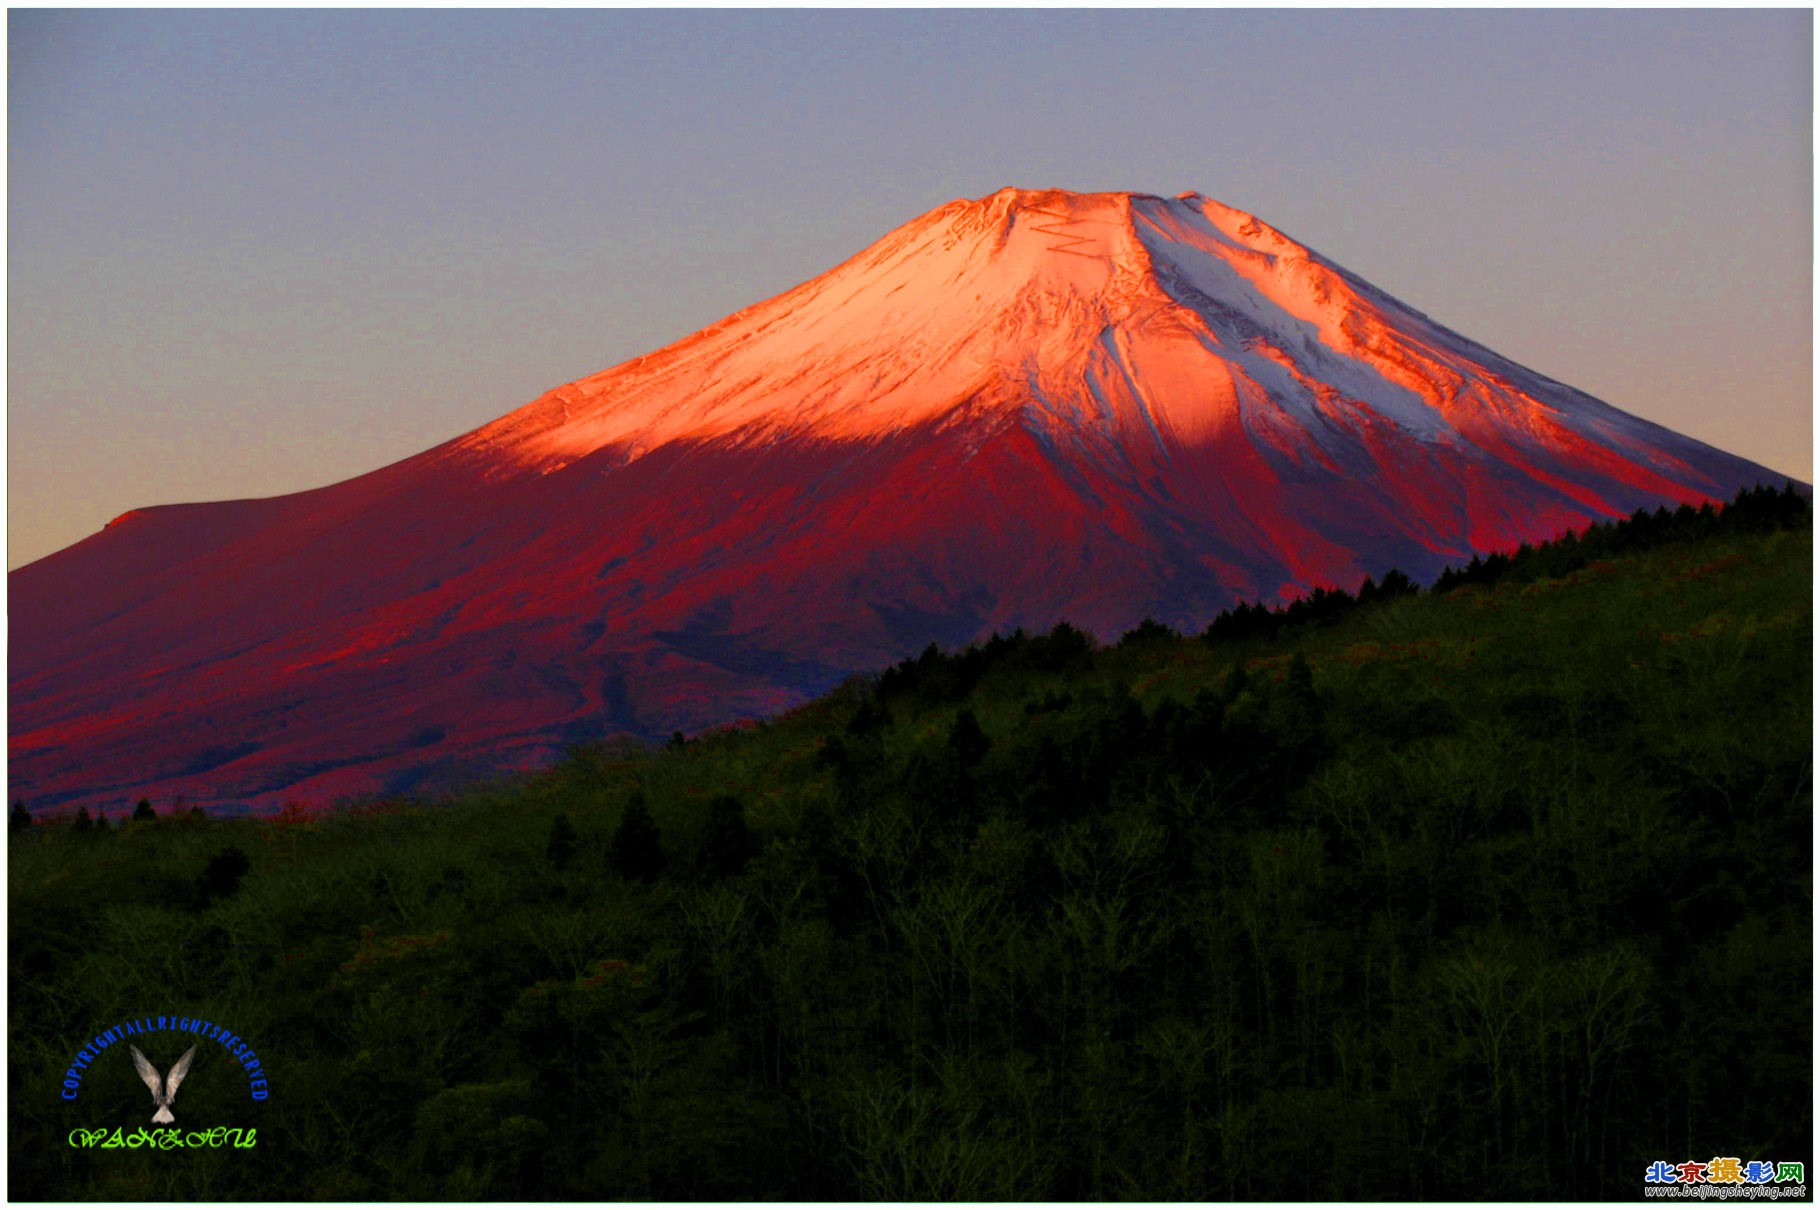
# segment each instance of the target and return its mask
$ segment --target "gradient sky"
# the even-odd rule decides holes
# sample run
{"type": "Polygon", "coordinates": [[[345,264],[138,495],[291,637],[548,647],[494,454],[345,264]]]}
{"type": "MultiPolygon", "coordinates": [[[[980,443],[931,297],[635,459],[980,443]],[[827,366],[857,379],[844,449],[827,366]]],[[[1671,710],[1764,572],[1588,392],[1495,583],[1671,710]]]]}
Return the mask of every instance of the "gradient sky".
{"type": "Polygon", "coordinates": [[[1204,193],[1250,211],[1462,334],[1608,402],[1808,481],[1812,479],[1812,11],[600,11],[9,11],[8,568],[81,539],[124,510],[149,504],[278,494],[349,478],[455,436],[566,382],[662,345],[825,270],[929,207],[1010,186],[1204,193]]]}

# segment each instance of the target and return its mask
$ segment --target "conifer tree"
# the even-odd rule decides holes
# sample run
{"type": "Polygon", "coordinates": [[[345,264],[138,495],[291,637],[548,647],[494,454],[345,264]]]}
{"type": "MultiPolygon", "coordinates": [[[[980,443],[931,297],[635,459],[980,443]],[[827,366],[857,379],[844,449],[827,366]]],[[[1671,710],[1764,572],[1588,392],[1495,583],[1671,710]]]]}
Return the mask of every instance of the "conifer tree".
{"type": "Polygon", "coordinates": [[[698,858],[698,869],[708,881],[716,881],[742,873],[752,854],[753,847],[741,802],[731,795],[719,795],[710,802],[708,820],[698,858]]]}
{"type": "Polygon", "coordinates": [[[1320,710],[1320,702],[1315,689],[1311,667],[1304,653],[1299,650],[1294,653],[1287,670],[1285,684],[1290,699],[1297,708],[1318,719],[1320,710]]]}
{"type": "Polygon", "coordinates": [[[251,862],[246,853],[237,846],[227,846],[212,856],[197,880],[197,890],[205,902],[230,896],[236,892],[243,877],[251,869],[251,862]]]}
{"type": "Polygon", "coordinates": [[[1378,587],[1378,595],[1380,599],[1415,594],[1417,587],[1410,577],[1399,569],[1393,567],[1385,573],[1378,587]]]}
{"type": "Polygon", "coordinates": [[[991,742],[984,734],[971,708],[963,708],[957,716],[949,734],[948,745],[950,751],[959,761],[963,767],[969,767],[977,763],[991,747],[991,742]]]}
{"type": "Polygon", "coordinates": [[[576,849],[577,835],[566,814],[559,813],[552,822],[546,846],[546,857],[558,871],[565,869],[576,849]]]}
{"type": "Polygon", "coordinates": [[[609,842],[608,859],[610,867],[623,877],[643,881],[651,881],[661,876],[667,866],[659,831],[646,806],[642,791],[634,794],[609,842]]]}

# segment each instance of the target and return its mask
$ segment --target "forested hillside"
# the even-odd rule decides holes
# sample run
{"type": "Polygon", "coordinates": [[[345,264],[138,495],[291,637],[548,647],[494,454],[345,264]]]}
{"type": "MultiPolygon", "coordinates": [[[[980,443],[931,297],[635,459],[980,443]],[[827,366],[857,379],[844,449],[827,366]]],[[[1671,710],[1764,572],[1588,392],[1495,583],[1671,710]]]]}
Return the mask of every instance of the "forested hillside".
{"type": "Polygon", "coordinates": [[[1649,1163],[1725,1156],[1811,1162],[1811,510],[1799,494],[1758,491],[1722,511],[1660,513],[1456,571],[1420,592],[1400,576],[1277,611],[1237,609],[1192,637],[1147,625],[1104,647],[1069,627],[916,657],[778,720],[641,751],[578,749],[560,768],[439,802],[390,802],[261,821],[200,819],[158,803],[159,819],[105,827],[15,816],[9,849],[10,1192],[15,1199],[1111,1199],[1491,1199],[1635,1197],[1649,1163]],[[152,1106],[130,1063],[105,1051],[74,1102],[58,1092],[77,1047],[115,1021],[175,1011],[231,1024],[262,1056],[272,1096],[254,1103],[218,1048],[204,1048],[175,1103],[180,1123],[256,1126],[257,1147],[168,1151],[71,1147],[71,1128],[147,1124],[152,1106]]]}

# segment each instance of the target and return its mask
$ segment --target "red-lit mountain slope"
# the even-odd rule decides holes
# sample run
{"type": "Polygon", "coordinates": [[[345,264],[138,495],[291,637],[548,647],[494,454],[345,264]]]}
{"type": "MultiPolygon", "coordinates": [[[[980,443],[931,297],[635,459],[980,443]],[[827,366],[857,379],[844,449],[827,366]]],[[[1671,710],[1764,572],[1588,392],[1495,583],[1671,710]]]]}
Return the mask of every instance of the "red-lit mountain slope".
{"type": "Polygon", "coordinates": [[[273,806],[536,762],[572,742],[622,731],[654,736],[767,713],[922,647],[1068,619],[1110,638],[1146,616],[1192,628],[1235,599],[1279,599],[1320,584],[1348,587],[1393,565],[1422,577],[1464,557],[1647,505],[1726,496],[1771,474],[1521,368],[1432,322],[1252,217],[1206,198],[1007,190],[926,213],[825,275],[669,347],[566,386],[468,435],[357,479],[291,497],[137,510],[87,540],[11,574],[11,795],[34,805],[154,798],[273,806]]]}

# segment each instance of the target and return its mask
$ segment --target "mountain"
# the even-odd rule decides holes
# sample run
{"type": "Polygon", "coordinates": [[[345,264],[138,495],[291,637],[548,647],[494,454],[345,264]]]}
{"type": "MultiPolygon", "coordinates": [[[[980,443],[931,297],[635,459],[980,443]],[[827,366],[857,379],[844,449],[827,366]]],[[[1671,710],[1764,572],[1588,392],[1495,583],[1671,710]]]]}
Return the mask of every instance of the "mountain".
{"type": "Polygon", "coordinates": [[[84,541],[11,573],[11,795],[31,806],[161,799],[257,807],[403,789],[549,759],[568,744],[618,733],[655,736],[769,714],[924,646],[1067,620],[1109,637],[1147,617],[1191,628],[1238,599],[1282,600],[1320,585],[1348,588],[1395,565],[1422,579],[1450,562],[1664,502],[1697,502],[1780,477],[1520,367],[1439,325],[1253,217],[1203,196],[1008,190],[931,210],[825,274],[665,348],[565,386],[455,440],[353,480],[279,498],[136,509],[84,541]]]}

